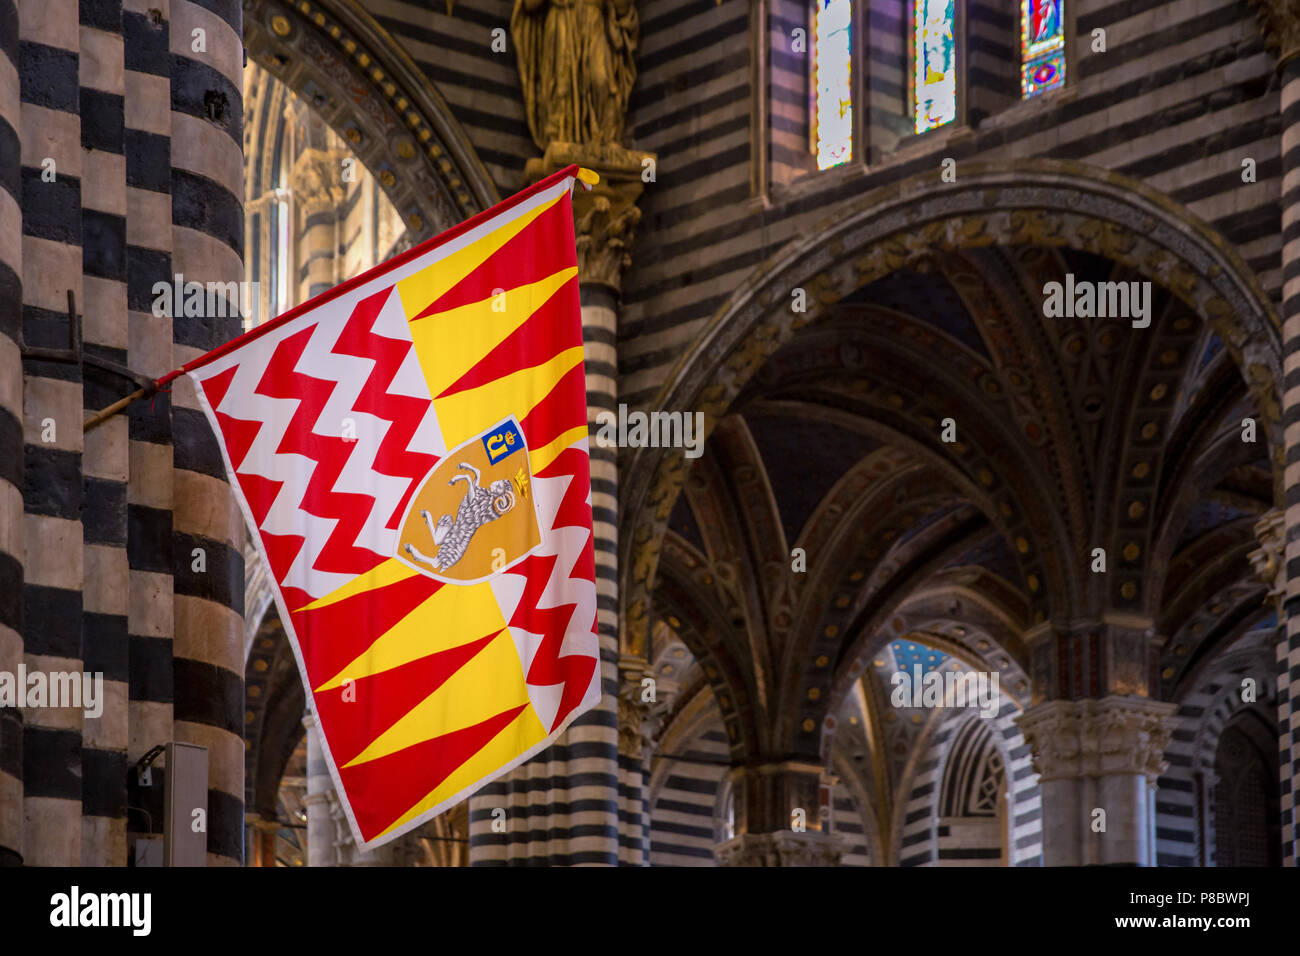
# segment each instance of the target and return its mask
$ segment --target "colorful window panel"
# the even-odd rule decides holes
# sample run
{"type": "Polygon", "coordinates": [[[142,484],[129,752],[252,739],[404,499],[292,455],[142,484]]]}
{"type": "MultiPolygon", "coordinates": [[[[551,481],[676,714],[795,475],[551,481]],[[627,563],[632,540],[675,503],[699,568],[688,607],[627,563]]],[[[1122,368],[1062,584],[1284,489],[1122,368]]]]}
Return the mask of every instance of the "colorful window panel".
{"type": "Polygon", "coordinates": [[[916,133],[921,133],[953,121],[956,117],[957,71],[955,16],[954,0],[915,0],[914,11],[913,82],[915,109],[914,117],[916,133]]]}
{"type": "Polygon", "coordinates": [[[1022,20],[1022,56],[1021,60],[1022,96],[1026,98],[1063,85],[1065,78],[1064,21],[1064,0],[1021,0],[1022,20]]]}
{"type": "Polygon", "coordinates": [[[815,131],[818,170],[823,170],[848,162],[852,156],[851,24],[851,0],[814,0],[814,41],[815,131]]]}

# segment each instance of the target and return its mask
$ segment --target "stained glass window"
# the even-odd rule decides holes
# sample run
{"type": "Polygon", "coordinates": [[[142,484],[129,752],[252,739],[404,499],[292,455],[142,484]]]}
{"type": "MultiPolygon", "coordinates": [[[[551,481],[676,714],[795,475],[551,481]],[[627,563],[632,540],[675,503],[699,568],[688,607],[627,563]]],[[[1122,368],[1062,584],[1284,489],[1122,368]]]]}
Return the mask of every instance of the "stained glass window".
{"type": "Polygon", "coordinates": [[[1063,0],[1020,0],[1022,16],[1022,47],[1021,70],[1022,95],[1026,98],[1060,86],[1064,83],[1065,71],[1063,0]]]}
{"type": "Polygon", "coordinates": [[[915,0],[914,11],[913,85],[915,101],[914,122],[918,134],[953,121],[956,117],[956,72],[955,15],[954,0],[915,0]]]}
{"type": "Polygon", "coordinates": [[[822,170],[850,161],[852,154],[851,31],[851,0],[814,0],[814,75],[817,166],[822,170]]]}

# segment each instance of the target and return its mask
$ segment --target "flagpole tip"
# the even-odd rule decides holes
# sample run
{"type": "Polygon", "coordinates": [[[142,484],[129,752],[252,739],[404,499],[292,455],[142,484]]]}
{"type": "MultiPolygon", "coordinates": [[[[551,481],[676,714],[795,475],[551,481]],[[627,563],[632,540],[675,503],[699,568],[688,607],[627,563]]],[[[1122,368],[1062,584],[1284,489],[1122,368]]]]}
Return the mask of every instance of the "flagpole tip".
{"type": "Polygon", "coordinates": [[[585,188],[589,189],[595,185],[600,181],[600,177],[598,173],[588,168],[583,167],[579,167],[577,175],[578,179],[583,183],[585,188]]]}

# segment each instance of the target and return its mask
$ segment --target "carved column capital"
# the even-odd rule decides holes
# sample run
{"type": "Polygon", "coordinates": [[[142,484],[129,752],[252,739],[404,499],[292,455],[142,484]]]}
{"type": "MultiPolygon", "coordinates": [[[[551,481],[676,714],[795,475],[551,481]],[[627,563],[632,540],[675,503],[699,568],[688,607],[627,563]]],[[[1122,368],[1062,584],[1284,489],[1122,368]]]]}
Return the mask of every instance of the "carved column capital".
{"type": "Polygon", "coordinates": [[[1251,0],[1257,16],[1267,49],[1276,54],[1279,68],[1300,54],[1300,0],[1251,0]]]}
{"type": "Polygon", "coordinates": [[[643,754],[643,735],[642,731],[643,715],[639,701],[632,696],[632,690],[625,683],[618,697],[618,718],[619,752],[639,760],[643,754]]]}
{"type": "Polygon", "coordinates": [[[1261,547],[1249,553],[1248,557],[1257,576],[1267,585],[1269,598],[1280,599],[1285,593],[1287,576],[1283,573],[1285,548],[1285,523],[1282,511],[1275,508],[1265,513],[1254,525],[1254,533],[1261,547]]]}
{"type": "Polygon", "coordinates": [[[715,847],[714,851],[720,866],[798,867],[817,866],[837,866],[841,858],[839,840],[834,836],[816,832],[777,831],[772,833],[742,834],[715,847]]]}
{"type": "Polygon", "coordinates": [[[1176,705],[1142,698],[1108,697],[1100,700],[1051,701],[1032,708],[1016,719],[1032,751],[1033,766],[1043,781],[1115,774],[1144,774],[1151,783],[1168,767],[1163,755],[1173,731],[1176,705]]]}
{"type": "Polygon", "coordinates": [[[633,660],[628,662],[620,661],[621,678],[618,705],[619,753],[638,759],[651,747],[665,720],[671,699],[677,688],[676,683],[656,680],[651,690],[654,700],[644,700],[647,692],[643,679],[653,676],[646,672],[645,662],[633,660]]]}
{"type": "Polygon", "coordinates": [[[345,151],[310,148],[302,151],[295,161],[289,176],[289,184],[298,205],[308,216],[328,209],[336,209],[344,198],[346,191],[342,178],[342,160],[348,155],[345,151]]]}
{"type": "Polygon", "coordinates": [[[592,170],[600,176],[600,181],[590,190],[576,188],[573,199],[580,282],[584,284],[602,285],[616,292],[621,291],[622,272],[631,262],[630,250],[641,215],[636,203],[643,189],[642,171],[653,166],[656,158],[653,154],[625,149],[620,146],[551,142],[542,157],[529,160],[525,169],[525,180],[534,182],[573,163],[592,170]]]}

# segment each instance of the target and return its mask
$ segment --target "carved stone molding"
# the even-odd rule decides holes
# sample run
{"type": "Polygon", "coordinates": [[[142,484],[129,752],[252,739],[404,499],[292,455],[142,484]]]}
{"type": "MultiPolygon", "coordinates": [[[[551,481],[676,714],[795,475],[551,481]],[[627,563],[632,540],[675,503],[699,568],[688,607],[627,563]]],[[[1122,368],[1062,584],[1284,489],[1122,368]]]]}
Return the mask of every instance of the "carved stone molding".
{"type": "Polygon", "coordinates": [[[781,867],[838,866],[841,858],[841,851],[837,837],[814,832],[783,831],[774,833],[754,834],[742,834],[714,847],[714,852],[720,866],[781,867]]]}
{"type": "Polygon", "coordinates": [[[1251,4],[1255,9],[1266,48],[1277,55],[1279,68],[1300,54],[1300,0],[1251,0],[1251,4]]]}
{"type": "Polygon", "coordinates": [[[644,753],[642,726],[643,722],[643,711],[638,697],[633,696],[637,690],[636,686],[624,683],[618,698],[618,717],[619,753],[639,760],[644,753]]]}
{"type": "Polygon", "coordinates": [[[372,172],[418,242],[497,202],[497,189],[447,103],[398,42],[368,14],[359,0],[243,0],[244,39],[248,55],[304,99],[345,141],[361,163],[372,172]]]}
{"type": "Polygon", "coordinates": [[[1175,704],[1140,698],[1108,697],[1100,700],[1052,701],[1036,706],[1016,719],[1032,751],[1033,766],[1044,781],[1116,774],[1144,774],[1151,783],[1168,768],[1163,756],[1175,726],[1175,704]]]}
{"type": "Polygon", "coordinates": [[[1286,576],[1283,572],[1285,545],[1285,528],[1284,515],[1280,509],[1272,509],[1264,514],[1254,525],[1254,533],[1261,547],[1249,553],[1248,557],[1256,574],[1268,586],[1268,596],[1275,599],[1282,598],[1286,589],[1286,576]]]}
{"type": "Polygon", "coordinates": [[[642,172],[656,160],[653,154],[629,150],[614,145],[589,145],[554,142],[547,146],[544,157],[529,159],[525,169],[525,180],[531,183],[572,164],[591,169],[600,175],[600,181],[590,190],[576,188],[573,199],[580,281],[584,284],[603,285],[616,292],[621,291],[622,272],[631,262],[630,250],[641,214],[635,204],[643,189],[642,172]]]}
{"type": "Polygon", "coordinates": [[[618,706],[619,753],[639,760],[653,744],[664,724],[673,699],[679,687],[675,681],[655,678],[655,700],[648,702],[642,699],[644,691],[643,677],[654,677],[645,668],[644,662],[634,662],[634,667],[622,668],[618,706]]]}
{"type": "Polygon", "coordinates": [[[345,198],[346,190],[342,178],[342,161],[348,154],[342,150],[306,149],[298,156],[290,173],[289,182],[298,206],[307,216],[326,210],[336,210],[345,198]]]}

